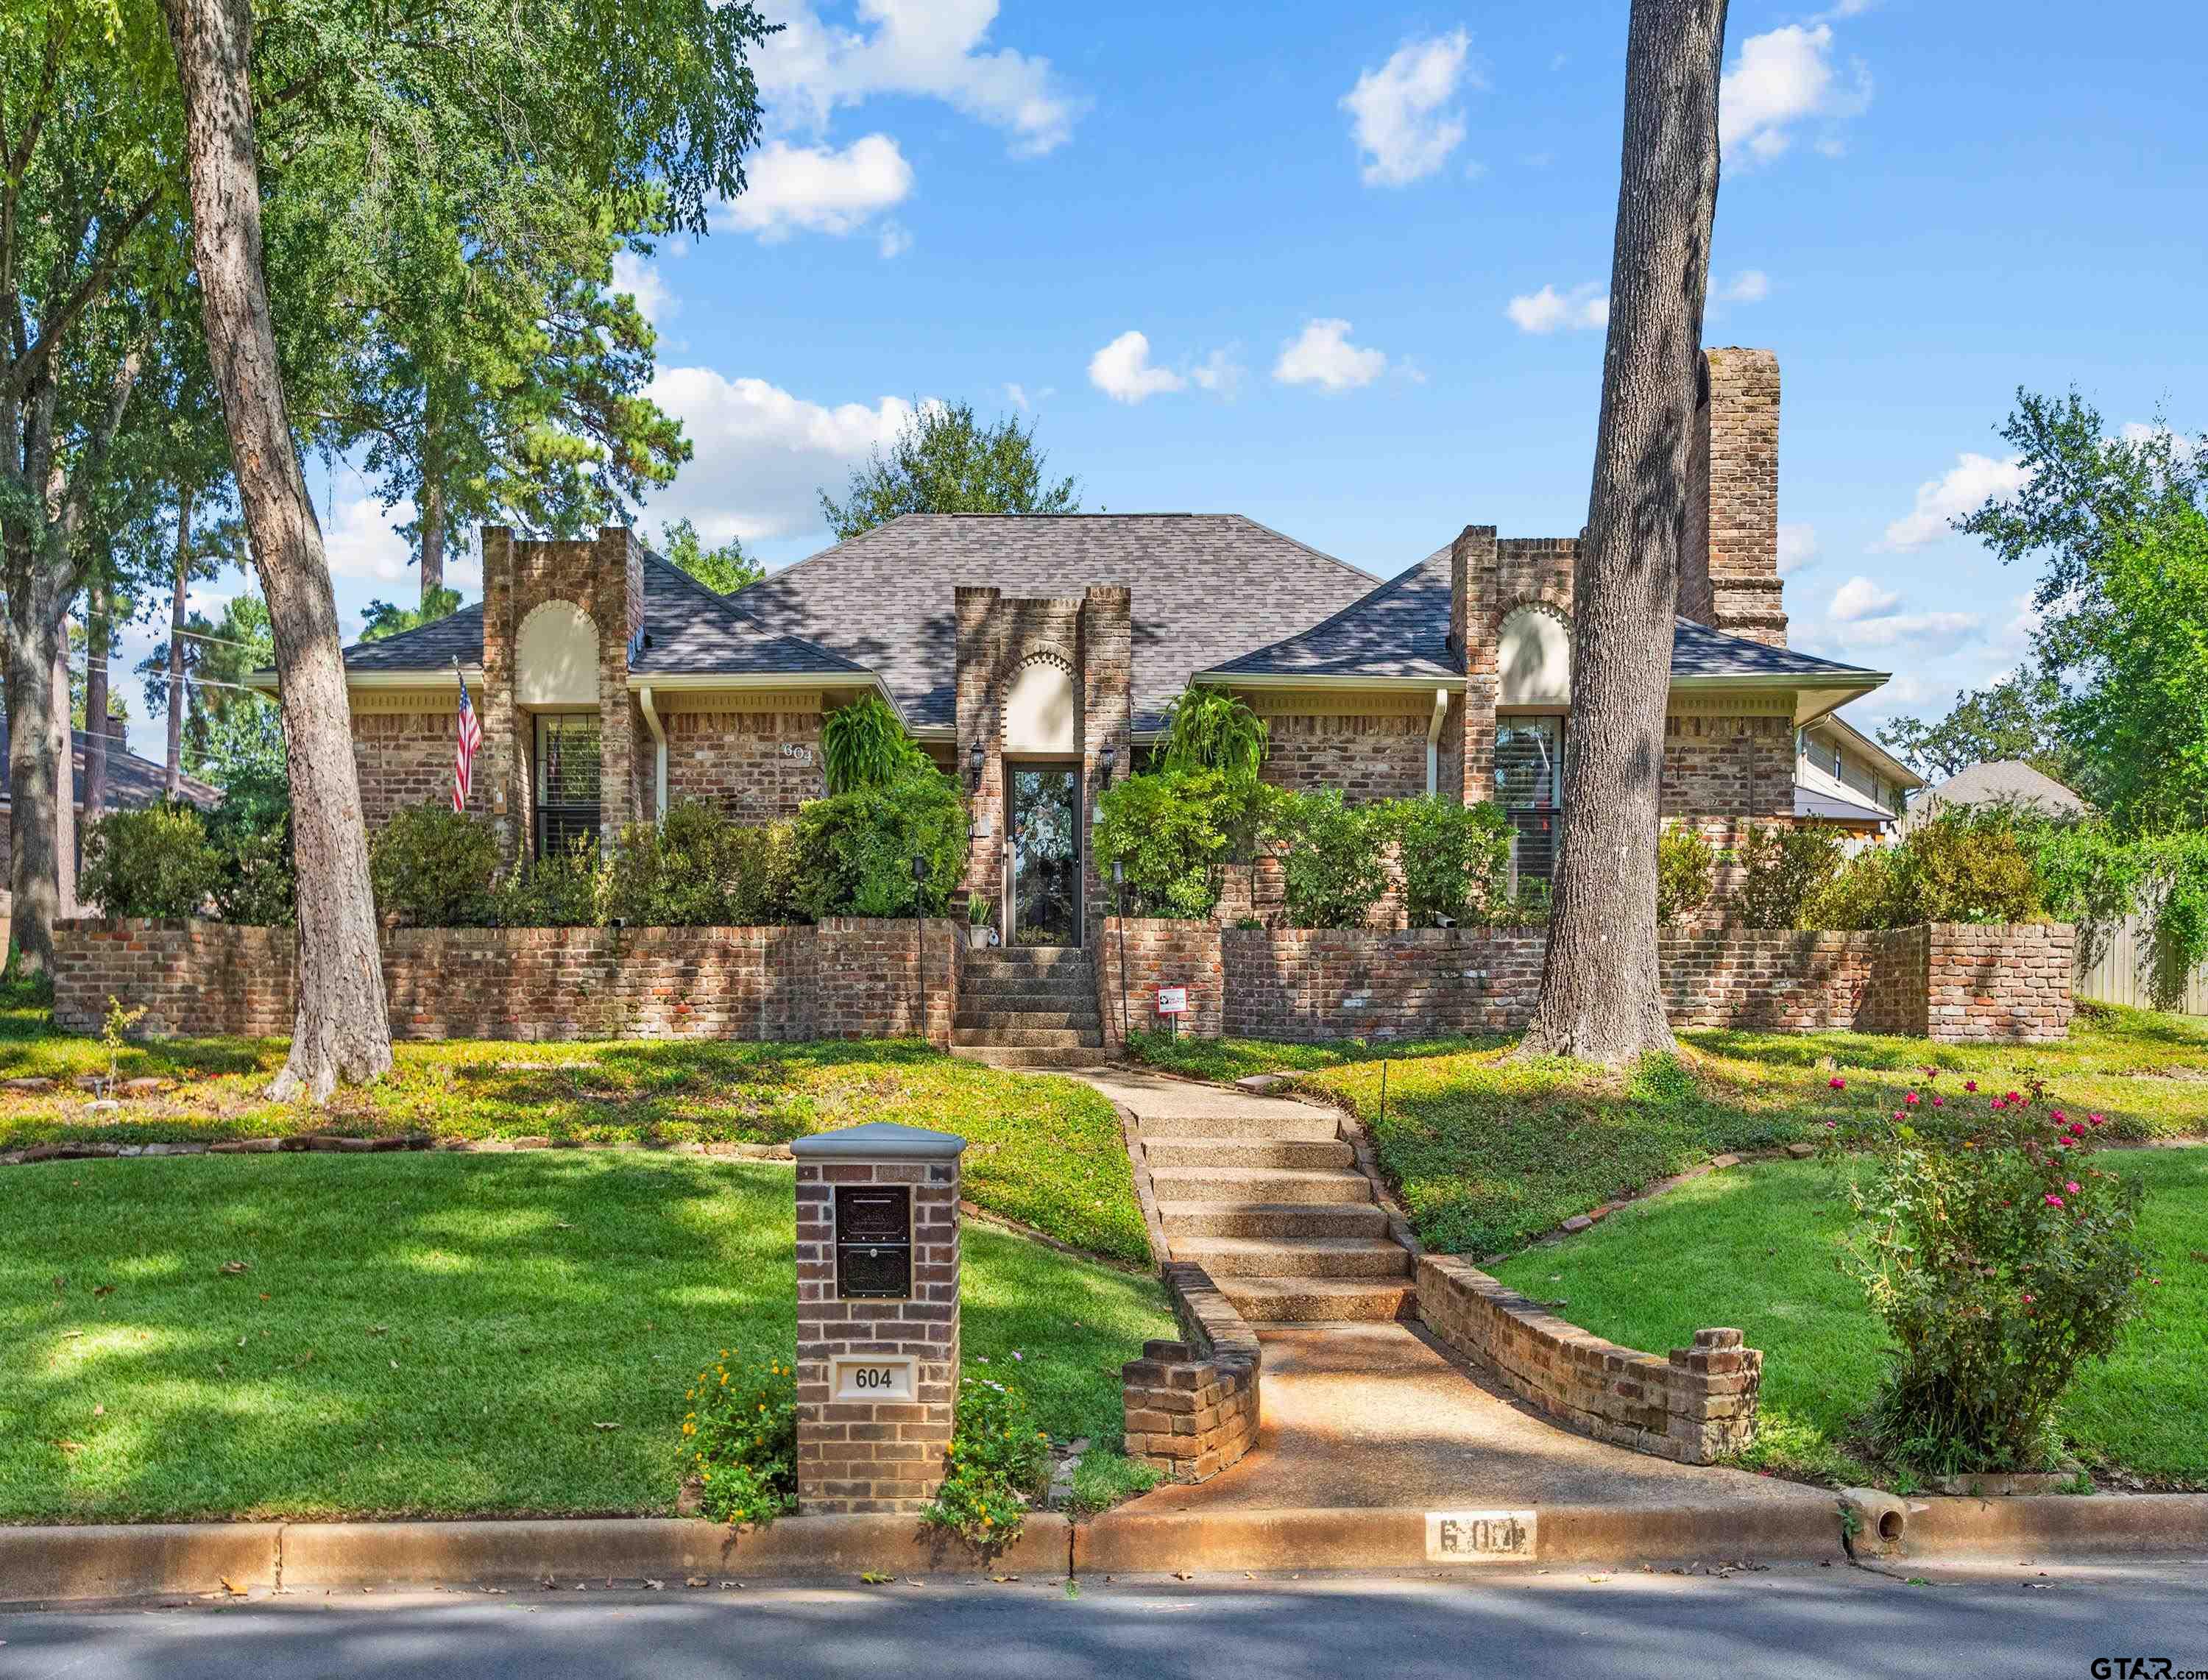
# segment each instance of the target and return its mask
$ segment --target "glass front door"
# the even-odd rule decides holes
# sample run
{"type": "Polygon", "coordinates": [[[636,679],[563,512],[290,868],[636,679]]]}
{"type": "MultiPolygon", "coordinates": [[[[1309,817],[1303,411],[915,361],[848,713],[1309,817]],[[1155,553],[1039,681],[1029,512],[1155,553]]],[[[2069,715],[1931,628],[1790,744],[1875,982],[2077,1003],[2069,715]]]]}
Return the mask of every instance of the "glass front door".
{"type": "Polygon", "coordinates": [[[1011,939],[1023,945],[1077,945],[1081,939],[1079,901],[1081,876],[1078,767],[1006,765],[1010,798],[1011,939]]]}

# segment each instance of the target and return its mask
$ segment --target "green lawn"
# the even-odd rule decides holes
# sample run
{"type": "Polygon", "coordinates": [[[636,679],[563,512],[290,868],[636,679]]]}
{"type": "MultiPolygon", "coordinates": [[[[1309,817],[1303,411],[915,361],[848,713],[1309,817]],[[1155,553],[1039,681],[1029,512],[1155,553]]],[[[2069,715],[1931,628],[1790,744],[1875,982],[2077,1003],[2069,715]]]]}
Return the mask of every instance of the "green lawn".
{"type": "Polygon", "coordinates": [[[1920,1039],[1851,1034],[1686,1033],[1680,1062],[1654,1060],[1630,1077],[1563,1061],[1519,1061],[1506,1040],[1293,1046],[1251,1041],[1143,1041],[1142,1052],[1156,1064],[1203,1077],[1287,1069],[1314,1095],[1347,1104],[1372,1131],[1380,1157],[1424,1241],[1435,1248],[1479,1257],[1514,1250],[1570,1216],[1723,1153],[1752,1151],[1823,1137],[1825,1120],[1843,1113],[1891,1109],[1924,1065],[1939,1065],[1949,1083],[1972,1077],[2006,1087],[2043,1077],[2061,1102],[2107,1113],[2116,1137],[2208,1137],[2208,1020],[2127,1010],[2083,1010],[2069,1039],[2055,1046],[1935,1046],[1920,1039]]]}
{"type": "Polygon", "coordinates": [[[719,1041],[531,1044],[471,1041],[396,1046],[394,1071],[378,1085],[341,1092],[328,1109],[271,1104],[263,1092],[285,1053],[283,1041],[158,1041],[129,1046],[118,1059],[121,1078],[155,1077],[172,1083],[161,1095],[126,1098],[118,1112],[94,1113],[75,1078],[108,1071],[108,1053],[97,1040],[55,1033],[43,1011],[0,1008],[0,1078],[53,1078],[59,1088],[42,1093],[0,1092],[0,1150],[56,1141],[171,1142],[332,1132],[358,1136],[414,1132],[465,1139],[537,1137],[574,1143],[785,1142],[805,1134],[871,1119],[954,1131],[970,1140],[964,1166],[967,1194],[977,1203],[1088,1251],[1145,1263],[1149,1257],[1119,1122],[1108,1101],[1077,1082],[1006,1071],[953,1059],[915,1041],[761,1044],[719,1041]]]}
{"type": "MultiPolygon", "coordinates": [[[[1852,1215],[1835,1168],[1820,1161],[1759,1163],[1696,1180],[1654,1200],[1620,1210],[1589,1232],[1518,1256],[1496,1269],[1503,1279],[1533,1299],[1560,1303],[1572,1322],[1630,1347],[1660,1353],[1683,1345],[1700,1326],[1736,1325],[1766,1354],[1758,1442],[1746,1461],[1790,1474],[1847,1483],[1878,1475],[1856,1458],[1855,1425],[1872,1399],[1883,1367],[1884,1332],[1839,1263],[1839,1242],[1852,1215]]],[[[2109,1361],[2087,1369],[2061,1412],[2061,1427],[2088,1467],[2123,1468],[2162,1485],[2208,1488],[2208,1148],[2138,1149],[2101,1157],[2108,1169],[2137,1175],[2148,1187],[2142,1232],[2157,1257],[2143,1290],[2145,1311],[2109,1361]]]]}
{"type": "MultiPolygon", "coordinates": [[[[792,1177],[788,1167],[687,1156],[591,1151],[499,1155],[294,1155],[86,1161],[6,1168],[0,1218],[0,1521],[129,1521],[205,1517],[669,1512],[677,1496],[685,1381],[712,1354],[789,1355],[794,1324],[792,1177]]],[[[1119,1367],[1148,1338],[1174,1334],[1159,1287],[1150,1277],[1066,1257],[1029,1239],[970,1226],[966,1236],[963,1353],[1019,1372],[1053,1434],[1093,1437],[1078,1492],[1101,1503],[1147,1478],[1113,1452],[1122,1430],[1119,1367]]]]}

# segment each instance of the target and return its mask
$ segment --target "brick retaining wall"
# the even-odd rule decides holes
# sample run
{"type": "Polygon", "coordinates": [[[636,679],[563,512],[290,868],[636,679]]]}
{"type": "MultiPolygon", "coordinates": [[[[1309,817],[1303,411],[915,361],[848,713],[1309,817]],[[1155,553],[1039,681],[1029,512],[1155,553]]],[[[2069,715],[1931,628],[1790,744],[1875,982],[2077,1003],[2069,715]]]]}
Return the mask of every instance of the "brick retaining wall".
{"type": "Polygon", "coordinates": [[[1744,1347],[1737,1329],[1698,1329],[1692,1347],[1671,1351],[1668,1359],[1623,1347],[1569,1323],[1458,1257],[1425,1254],[1418,1260],[1418,1302],[1421,1318],[1443,1341],[1495,1376],[1505,1387],[1564,1423],[1599,1439],[1685,1463],[1705,1464],[1745,1449],[1754,1439],[1762,1353],[1744,1347]]]}
{"type": "MultiPolygon", "coordinates": [[[[1531,1017],[1545,954],[1545,932],[1537,929],[1308,930],[1222,927],[1212,923],[1126,918],[1107,921],[1097,974],[1107,1033],[1116,1042],[1122,1001],[1130,1027],[1156,1027],[1155,998],[1160,986],[1186,985],[1191,1012],[1181,1021],[1182,1032],[1308,1041],[1516,1031],[1531,1017]]],[[[1935,926],[1857,933],[1743,930],[1665,933],[1660,942],[1667,1012],[1675,1027],[1802,1031],[1842,1029],[1924,1035],[1940,1041],[2054,1041],[2066,1034],[2072,1007],[2068,968],[2075,930],[2065,925],[1935,926]]]]}
{"type": "MultiPolygon", "coordinates": [[[[386,930],[380,941],[395,1039],[717,1038],[773,1041],[914,1035],[917,1031],[915,926],[911,921],[834,918],[812,927],[386,930]]],[[[65,1031],[99,1031],[110,995],[148,1011],[138,1029],[150,1035],[285,1036],[291,1031],[297,975],[292,932],[201,921],[58,921],[54,1019],[65,1031]]],[[[940,918],[926,925],[928,1035],[946,1042],[956,1012],[961,928],[940,918]]]]}
{"type": "Polygon", "coordinates": [[[1125,1451],[1130,1457],[1155,1467],[1175,1483],[1202,1483],[1237,1462],[1257,1439],[1260,1409],[1261,1348],[1256,1335],[1199,1264],[1179,1261],[1163,1265],[1160,1271],[1183,1332],[1183,1341],[1146,1341],[1143,1357],[1123,1365],[1125,1451]]]}

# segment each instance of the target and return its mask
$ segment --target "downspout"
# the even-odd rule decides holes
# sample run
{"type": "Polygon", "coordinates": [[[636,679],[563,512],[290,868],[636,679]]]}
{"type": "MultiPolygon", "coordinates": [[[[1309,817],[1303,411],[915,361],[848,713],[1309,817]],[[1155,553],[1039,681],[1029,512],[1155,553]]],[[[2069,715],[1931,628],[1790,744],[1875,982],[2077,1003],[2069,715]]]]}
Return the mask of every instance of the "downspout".
{"type": "Polygon", "coordinates": [[[656,743],[655,763],[655,821],[663,820],[668,808],[668,748],[663,723],[656,712],[652,689],[647,685],[636,690],[641,711],[656,743]]]}
{"type": "Polygon", "coordinates": [[[1448,714],[1449,692],[1438,687],[1435,691],[1434,707],[1429,729],[1426,759],[1426,795],[1431,797],[1438,793],[1439,745],[1448,714]]]}

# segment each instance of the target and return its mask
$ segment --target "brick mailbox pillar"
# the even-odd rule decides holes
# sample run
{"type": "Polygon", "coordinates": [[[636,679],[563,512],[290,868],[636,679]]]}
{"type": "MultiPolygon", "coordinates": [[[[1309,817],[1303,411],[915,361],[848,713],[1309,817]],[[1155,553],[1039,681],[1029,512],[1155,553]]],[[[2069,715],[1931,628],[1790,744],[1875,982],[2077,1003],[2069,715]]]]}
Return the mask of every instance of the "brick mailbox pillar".
{"type": "Polygon", "coordinates": [[[797,1474],[800,1509],[810,1513],[910,1513],[928,1503],[940,1481],[951,1436],[959,1371],[960,1160],[966,1141],[954,1135],[892,1124],[873,1123],[796,1140],[797,1474]]]}

